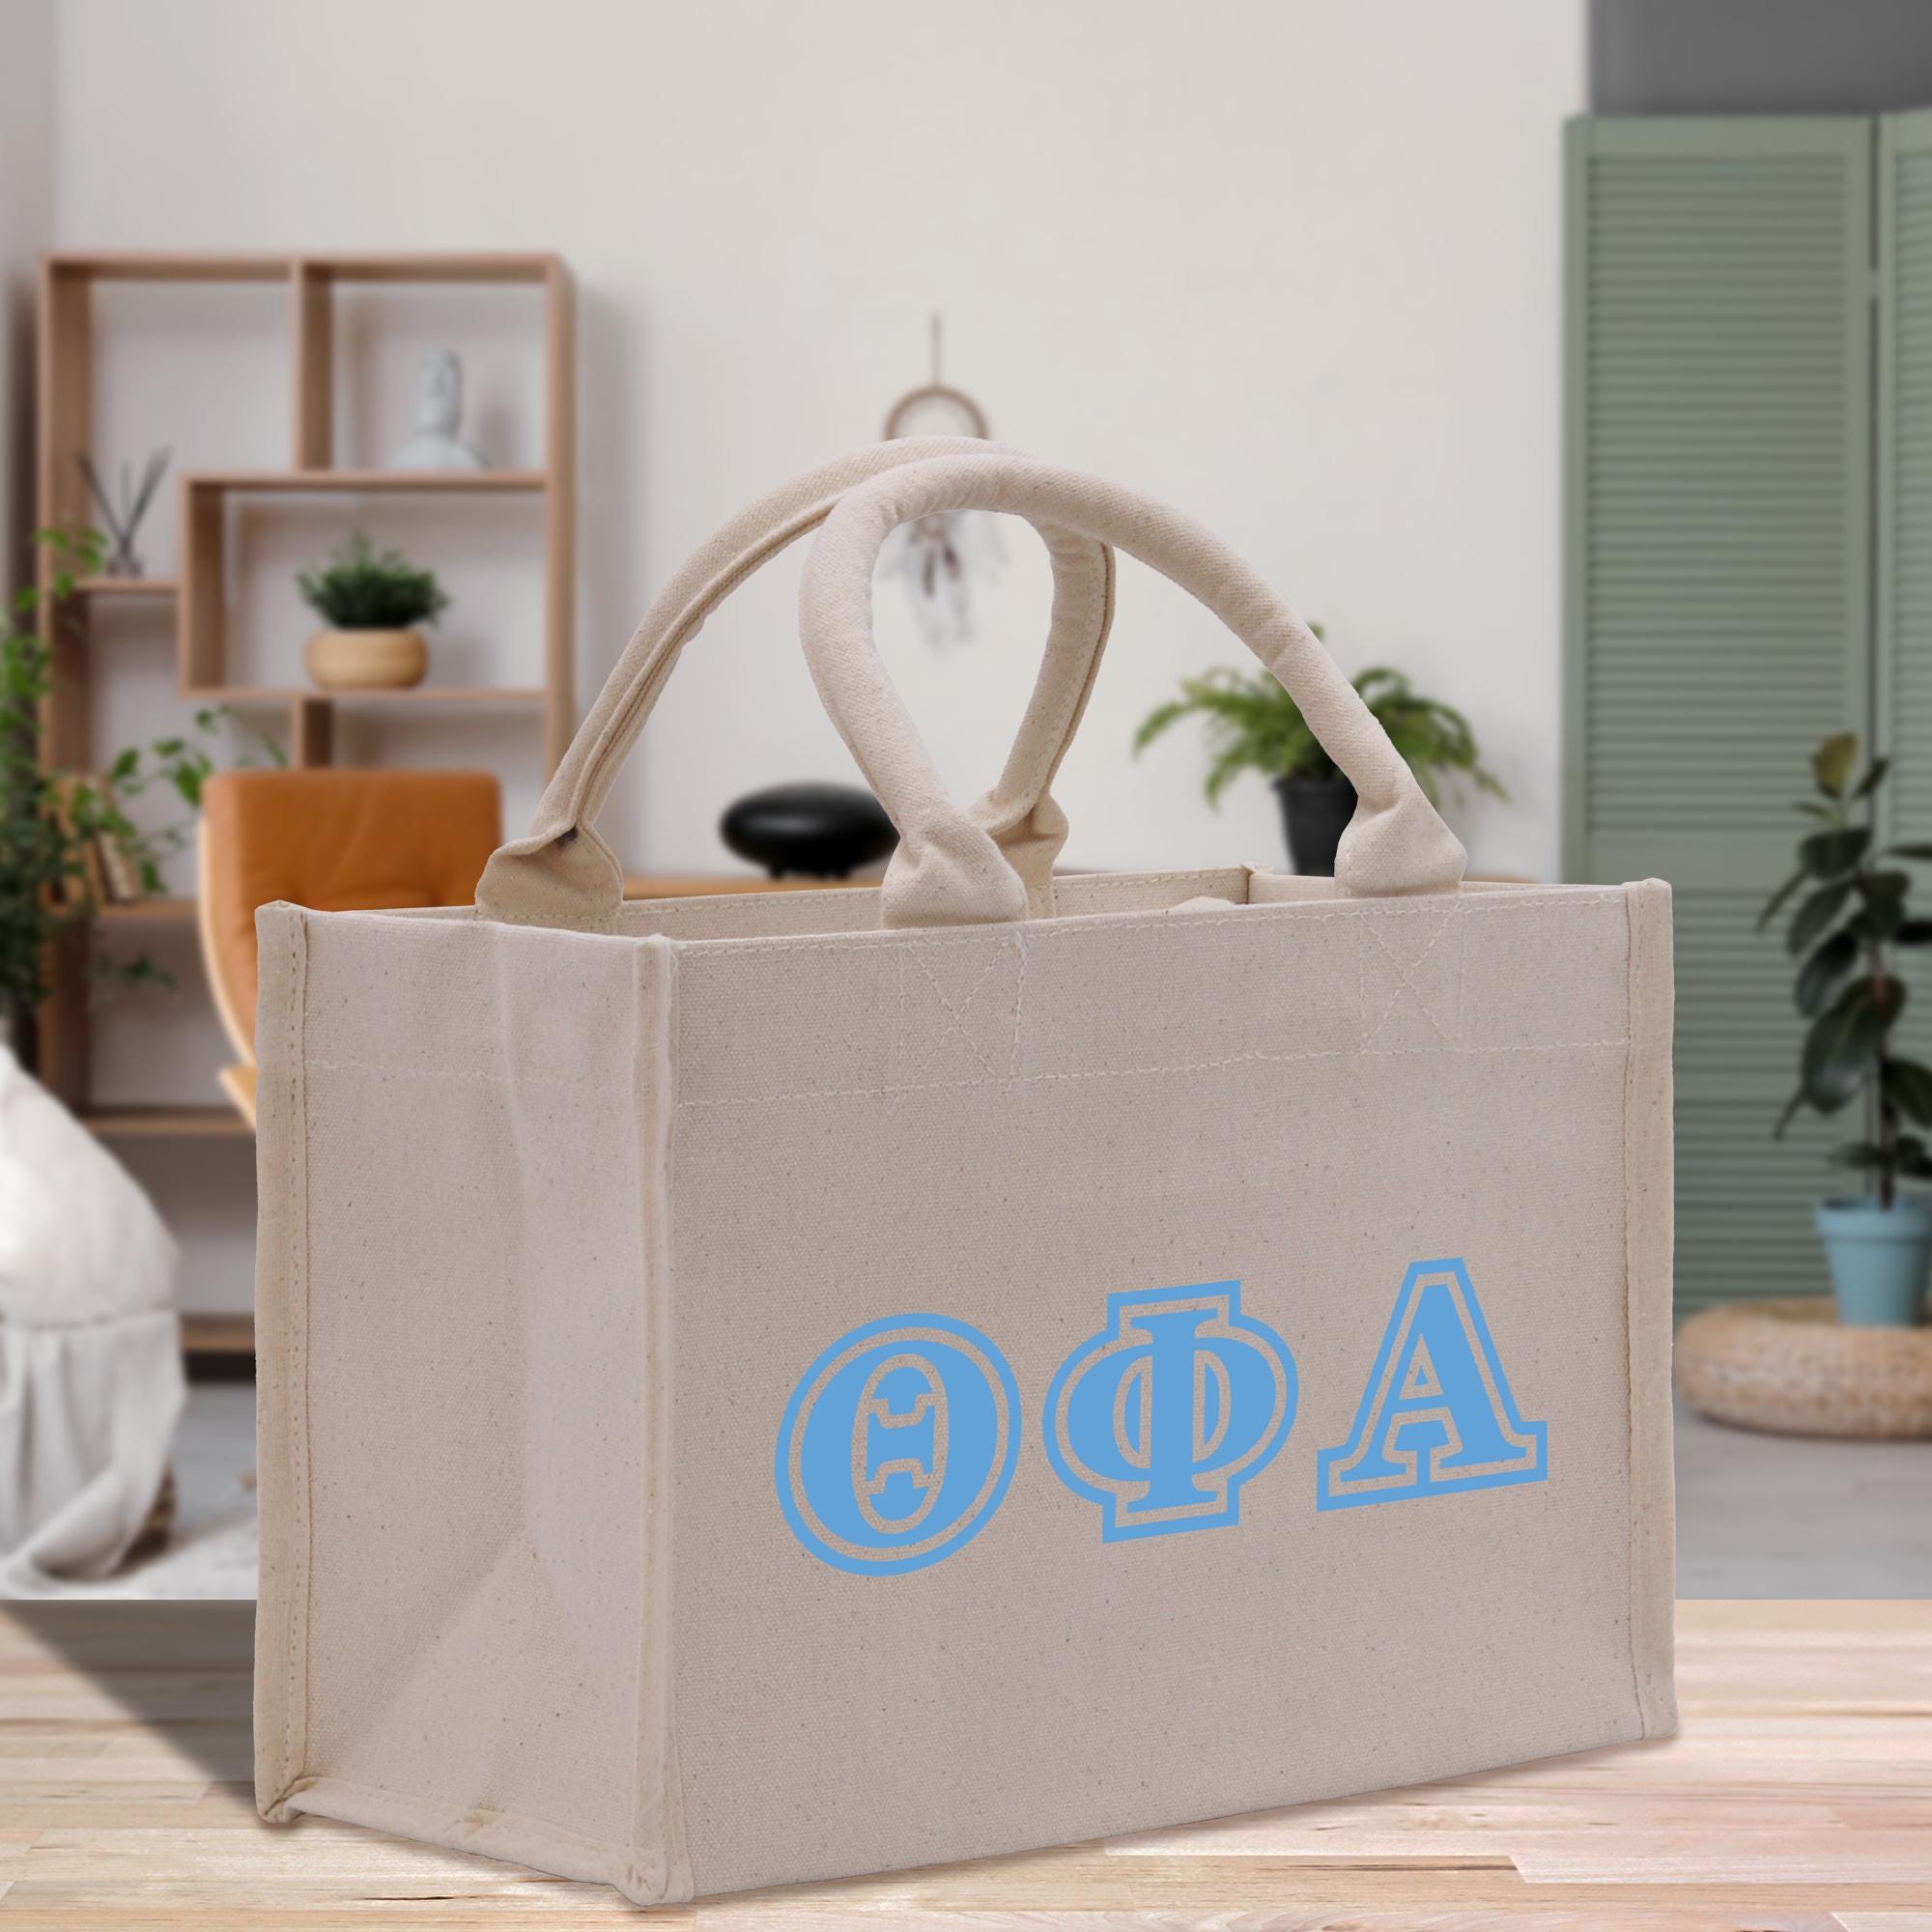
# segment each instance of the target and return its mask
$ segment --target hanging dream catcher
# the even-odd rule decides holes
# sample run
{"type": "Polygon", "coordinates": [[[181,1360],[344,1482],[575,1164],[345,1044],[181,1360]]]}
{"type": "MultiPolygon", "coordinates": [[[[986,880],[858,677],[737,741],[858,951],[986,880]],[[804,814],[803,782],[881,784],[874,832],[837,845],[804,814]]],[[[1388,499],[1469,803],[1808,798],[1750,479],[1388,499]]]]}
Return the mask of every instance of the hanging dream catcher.
{"type": "MultiPolygon", "coordinates": [[[[982,512],[953,511],[923,517],[896,526],[881,554],[880,573],[902,579],[923,637],[935,648],[971,638],[971,584],[974,577],[992,578],[1002,571],[1006,559],[995,520],[982,512]]],[[[889,412],[884,428],[885,440],[915,436],[956,436],[987,440],[990,430],[982,409],[967,392],[943,383],[941,366],[942,322],[936,314],[931,321],[931,373],[929,382],[902,396],[889,412]]]]}

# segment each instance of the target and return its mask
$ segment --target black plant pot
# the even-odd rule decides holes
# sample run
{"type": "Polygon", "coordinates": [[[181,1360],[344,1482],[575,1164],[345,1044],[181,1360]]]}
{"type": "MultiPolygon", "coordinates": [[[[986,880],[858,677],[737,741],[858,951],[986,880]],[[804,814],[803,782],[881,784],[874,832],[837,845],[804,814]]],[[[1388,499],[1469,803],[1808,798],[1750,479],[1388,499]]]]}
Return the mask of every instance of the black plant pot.
{"type": "Polygon", "coordinates": [[[1347,778],[1316,779],[1286,777],[1272,781],[1282,806],[1287,840],[1294,871],[1303,875],[1333,876],[1339,840],[1354,813],[1357,802],[1357,791],[1347,778]]]}
{"type": "Polygon", "coordinates": [[[737,855],[766,867],[774,878],[787,873],[840,878],[886,856],[897,845],[898,834],[879,803],[869,792],[849,786],[804,782],[775,786],[741,798],[725,811],[719,827],[724,842],[737,855]]]}

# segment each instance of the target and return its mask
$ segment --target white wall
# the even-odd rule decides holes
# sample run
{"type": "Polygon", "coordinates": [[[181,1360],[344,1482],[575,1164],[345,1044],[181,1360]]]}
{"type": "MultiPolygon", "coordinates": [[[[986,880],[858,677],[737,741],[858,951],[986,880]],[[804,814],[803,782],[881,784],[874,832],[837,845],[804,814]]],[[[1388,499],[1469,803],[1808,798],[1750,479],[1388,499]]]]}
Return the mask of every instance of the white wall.
{"type": "MultiPolygon", "coordinates": [[[[787,474],[876,435],[887,405],[924,373],[927,310],[946,314],[949,374],[980,397],[1001,439],[1166,496],[1224,533],[1328,635],[1347,667],[1392,659],[1468,711],[1516,802],[1455,812],[1479,868],[1552,875],[1557,862],[1559,121],[1582,104],[1582,0],[984,0],[946,10],[863,0],[356,0],[300,8],[244,0],[65,0],[59,11],[56,228],[64,245],[208,247],[556,247],[582,285],[581,699],[586,702],[653,590],[717,522],[787,474]]],[[[781,778],[850,775],[849,759],[818,710],[794,639],[795,558],[745,590],[687,657],[604,828],[636,867],[724,869],[714,822],[732,796],[781,778]]],[[[1128,565],[1109,664],[1062,783],[1075,864],[1161,867],[1279,855],[1272,796],[1242,784],[1217,817],[1201,802],[1199,746],[1179,740],[1130,761],[1131,726],[1182,672],[1240,656],[1209,619],[1128,565]]],[[[997,769],[1043,633],[1045,578],[1030,537],[1013,530],[975,644],[935,654],[917,640],[895,585],[881,588],[881,639],[951,782],[976,792],[997,769]]],[[[245,446],[279,402],[217,384],[198,396],[196,436],[245,446]]],[[[512,772],[519,814],[536,776],[512,772]]]]}
{"type": "Polygon", "coordinates": [[[9,594],[27,572],[20,546],[31,518],[34,394],[31,330],[38,257],[51,235],[54,129],[54,23],[52,0],[12,0],[0,24],[0,594],[9,594]]]}

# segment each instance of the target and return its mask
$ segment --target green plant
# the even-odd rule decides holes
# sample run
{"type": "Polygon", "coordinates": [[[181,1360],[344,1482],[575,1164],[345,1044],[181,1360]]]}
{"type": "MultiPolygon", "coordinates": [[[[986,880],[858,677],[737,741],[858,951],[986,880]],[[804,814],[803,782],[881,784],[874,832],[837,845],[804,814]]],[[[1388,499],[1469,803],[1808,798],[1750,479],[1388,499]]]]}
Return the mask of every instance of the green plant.
{"type": "MultiPolygon", "coordinates": [[[[121,752],[99,778],[48,771],[41,760],[43,712],[53,686],[54,647],[37,627],[44,610],[59,621],[60,604],[73,591],[75,575],[99,572],[106,547],[99,533],[43,531],[33,537],[57,559],[47,589],[26,587],[14,598],[14,623],[0,624],[0,1018],[22,1021],[45,994],[47,958],[53,944],[93,918],[99,905],[90,856],[109,843],[132,865],[146,893],[161,890],[160,863],[185,843],[189,821],[143,831],[128,816],[123,804],[156,786],[195,811],[213,760],[203,746],[178,735],[121,752]]],[[[169,980],[146,954],[117,958],[97,952],[89,959],[95,984],[104,989],[169,980]]],[[[196,732],[210,734],[226,719],[225,707],[196,712],[196,732]]],[[[262,743],[275,763],[283,762],[279,747],[264,736],[262,743]]]]}
{"type": "Polygon", "coordinates": [[[1833,1160],[1864,1172],[1868,1191],[1884,1208],[1892,1206],[1898,1178],[1932,1179],[1932,1155],[1923,1137],[1904,1130],[1903,1122],[1932,1127],[1932,1068],[1890,1052],[1891,1035],[1906,1005],[1907,988],[1891,970],[1887,949],[1932,947],[1932,920],[1908,916],[1911,875],[1883,861],[1932,859],[1932,844],[1906,843],[1874,850],[1870,825],[1859,822],[1886,778],[1889,761],[1876,757],[1854,784],[1860,741],[1843,732],[1824,740],[1812,758],[1816,796],[1800,802],[1795,809],[1822,826],[1800,840],[1798,867],[1764,906],[1757,924],[1762,931],[1801,888],[1810,886],[1792,912],[1785,943],[1799,965],[1794,996],[1798,1011],[1810,1021],[1802,1049],[1800,1084],[1773,1129],[1779,1138],[1802,1106],[1832,1117],[1861,1094],[1866,1105],[1866,1135],[1834,1151],[1833,1160]]]}
{"type": "Polygon", "coordinates": [[[419,623],[434,623],[450,602],[432,572],[414,567],[394,549],[377,553],[365,533],[357,530],[324,567],[301,572],[297,580],[301,596],[327,623],[337,629],[405,629],[419,623]]]}
{"type": "MultiPolygon", "coordinates": [[[[1217,806],[1229,782],[1245,770],[1270,778],[1334,780],[1342,776],[1310,728],[1293,697],[1266,671],[1248,673],[1220,668],[1181,682],[1181,696],[1157,706],[1141,724],[1133,741],[1136,754],[1187,716],[1205,719],[1211,756],[1204,787],[1208,801],[1217,806]]],[[[1374,667],[1354,678],[1355,688],[1408,765],[1431,803],[1437,803],[1444,780],[1454,786],[1465,779],[1481,791],[1506,799],[1504,785],[1482,764],[1479,749],[1466,717],[1453,707],[1416,693],[1406,675],[1387,667],[1374,667]]]]}

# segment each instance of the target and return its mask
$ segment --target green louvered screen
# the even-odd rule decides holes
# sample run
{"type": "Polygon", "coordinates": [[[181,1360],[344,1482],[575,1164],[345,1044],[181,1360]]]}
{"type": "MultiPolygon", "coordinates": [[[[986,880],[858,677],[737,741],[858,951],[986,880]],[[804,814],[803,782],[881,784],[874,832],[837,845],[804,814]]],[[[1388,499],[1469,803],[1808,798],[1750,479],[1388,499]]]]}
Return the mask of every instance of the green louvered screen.
{"type": "Polygon", "coordinates": [[[1877,630],[1881,739],[1896,763],[1886,796],[1887,829],[1896,836],[1932,839],[1932,112],[1886,117],[1880,128],[1878,218],[1878,519],[1877,630]]]}
{"type": "Polygon", "coordinates": [[[1865,120],[1645,120],[1575,123],[1568,144],[1566,653],[1566,872],[1575,880],[1664,877],[1675,885],[1678,984],[1678,1301],[1686,1309],[1734,1295],[1818,1291],[1821,1261],[1807,1223],[1832,1131],[1810,1122],[1778,1146],[1768,1131],[1794,1080],[1800,1032],[1781,946],[1752,930],[1758,903],[1789,869],[1809,750],[1832,728],[1865,728],[1870,687],[1871,127],[1865,120]]]}
{"type": "MultiPolygon", "coordinates": [[[[1876,569],[1876,737],[1893,761],[1892,776],[1880,796],[1880,830],[1889,838],[1932,841],[1932,112],[1884,116],[1879,125],[1877,174],[1876,569]]],[[[1906,1053],[1932,1064],[1932,960],[1915,950],[1897,956],[1911,994],[1897,1037],[1906,1053]]],[[[1932,868],[1915,867],[1918,910],[1932,910],[1932,868]]]]}

